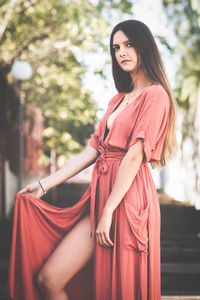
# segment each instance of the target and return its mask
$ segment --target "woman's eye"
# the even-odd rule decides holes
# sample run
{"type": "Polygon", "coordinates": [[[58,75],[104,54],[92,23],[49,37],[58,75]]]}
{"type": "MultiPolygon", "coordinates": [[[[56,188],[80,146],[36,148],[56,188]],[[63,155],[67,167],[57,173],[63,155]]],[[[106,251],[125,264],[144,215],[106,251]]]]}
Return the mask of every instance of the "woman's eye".
{"type": "Polygon", "coordinates": [[[114,48],[113,46],[113,51],[116,52],[119,48],[119,46],[115,46],[114,48]]]}
{"type": "Polygon", "coordinates": [[[132,47],[132,43],[130,42],[128,42],[127,45],[128,47],[132,47]]]}

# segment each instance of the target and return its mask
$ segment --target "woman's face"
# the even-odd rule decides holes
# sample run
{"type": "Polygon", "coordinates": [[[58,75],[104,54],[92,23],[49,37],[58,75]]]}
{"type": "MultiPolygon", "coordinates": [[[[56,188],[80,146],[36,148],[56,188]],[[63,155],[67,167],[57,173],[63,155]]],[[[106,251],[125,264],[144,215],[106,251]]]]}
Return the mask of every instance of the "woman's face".
{"type": "Polygon", "coordinates": [[[132,44],[125,34],[124,35],[123,31],[120,30],[116,32],[113,37],[113,50],[115,54],[116,59],[119,65],[124,71],[129,72],[133,72],[137,70],[138,64],[138,59],[137,54],[132,44]]]}

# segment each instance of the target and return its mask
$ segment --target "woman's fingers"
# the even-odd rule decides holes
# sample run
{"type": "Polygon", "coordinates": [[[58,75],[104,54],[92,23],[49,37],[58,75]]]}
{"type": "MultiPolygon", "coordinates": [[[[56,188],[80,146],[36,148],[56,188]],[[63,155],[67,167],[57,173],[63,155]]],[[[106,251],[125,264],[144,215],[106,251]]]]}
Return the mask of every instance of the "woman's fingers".
{"type": "Polygon", "coordinates": [[[34,182],[30,184],[25,187],[18,192],[19,193],[28,193],[33,194],[31,193],[35,194],[37,193],[38,195],[40,188],[39,183],[35,182],[34,182]]]}
{"type": "Polygon", "coordinates": [[[100,234],[98,240],[99,242],[98,243],[102,246],[104,246],[104,241],[103,243],[102,236],[100,234]]]}
{"type": "Polygon", "coordinates": [[[96,232],[97,243],[98,243],[102,246],[106,247],[110,247],[114,245],[110,238],[109,234],[112,220],[112,214],[106,211],[103,215],[98,225],[95,234],[96,232]]]}
{"type": "Polygon", "coordinates": [[[111,246],[109,244],[106,240],[104,234],[102,234],[101,237],[102,242],[102,246],[109,247],[111,246]]]}
{"type": "Polygon", "coordinates": [[[114,246],[114,245],[111,239],[110,240],[109,234],[108,236],[105,232],[104,234],[106,242],[110,245],[108,246],[114,246]]]}
{"type": "Polygon", "coordinates": [[[28,186],[24,188],[19,191],[18,193],[25,193],[29,191],[29,187],[28,186]]]}
{"type": "Polygon", "coordinates": [[[108,236],[105,232],[99,233],[97,231],[96,235],[97,243],[98,243],[102,246],[109,247],[114,246],[114,245],[109,236],[109,234],[108,236]]]}

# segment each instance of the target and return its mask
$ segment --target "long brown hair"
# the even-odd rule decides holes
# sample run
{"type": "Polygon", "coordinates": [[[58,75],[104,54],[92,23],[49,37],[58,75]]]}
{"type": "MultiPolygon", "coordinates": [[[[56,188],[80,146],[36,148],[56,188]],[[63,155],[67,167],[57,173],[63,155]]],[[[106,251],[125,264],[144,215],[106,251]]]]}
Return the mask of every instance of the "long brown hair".
{"type": "Polygon", "coordinates": [[[121,22],[115,26],[111,34],[110,41],[110,51],[112,59],[112,70],[113,76],[115,83],[116,89],[120,92],[130,92],[134,88],[130,74],[127,72],[123,71],[117,62],[114,51],[113,46],[113,37],[116,32],[120,30],[125,34],[132,44],[137,54],[140,59],[141,66],[145,74],[150,81],[161,84],[166,91],[169,97],[170,101],[170,118],[166,136],[164,143],[160,161],[156,162],[151,162],[152,168],[159,168],[166,165],[166,161],[171,158],[175,156],[177,149],[177,143],[175,130],[176,120],[176,108],[175,103],[170,86],[163,64],[159,51],[154,38],[149,28],[143,22],[136,20],[127,20],[122,22],[121,22]]]}

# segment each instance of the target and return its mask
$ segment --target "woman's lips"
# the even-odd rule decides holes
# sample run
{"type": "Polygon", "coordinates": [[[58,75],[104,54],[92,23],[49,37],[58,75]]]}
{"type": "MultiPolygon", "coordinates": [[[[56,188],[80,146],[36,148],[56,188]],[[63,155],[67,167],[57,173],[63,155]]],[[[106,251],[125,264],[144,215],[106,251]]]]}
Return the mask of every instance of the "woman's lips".
{"type": "Polygon", "coordinates": [[[130,62],[130,60],[123,60],[121,63],[123,64],[124,63],[130,62]]]}

